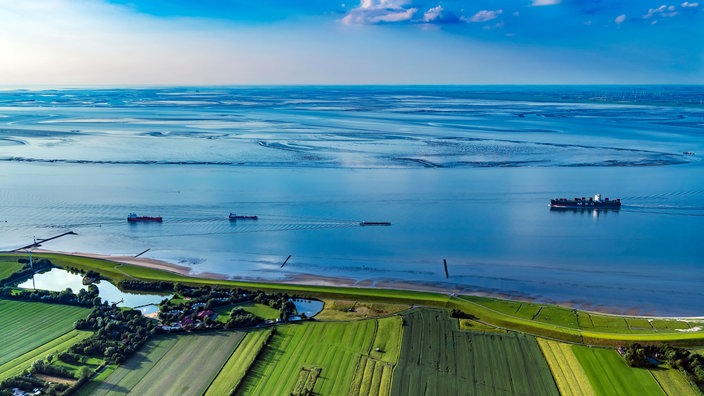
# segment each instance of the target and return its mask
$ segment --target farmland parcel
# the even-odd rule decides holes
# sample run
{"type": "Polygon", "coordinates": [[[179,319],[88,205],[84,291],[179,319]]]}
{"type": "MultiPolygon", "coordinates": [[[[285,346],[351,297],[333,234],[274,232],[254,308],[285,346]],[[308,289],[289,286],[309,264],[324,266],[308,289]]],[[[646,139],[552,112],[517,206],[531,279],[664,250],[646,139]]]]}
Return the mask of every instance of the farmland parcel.
{"type": "Polygon", "coordinates": [[[403,315],[406,324],[399,362],[393,378],[392,395],[423,395],[430,394],[445,395],[456,394],[501,395],[529,394],[542,395],[559,395],[549,369],[534,337],[517,334],[483,333],[458,330],[456,321],[448,316],[447,311],[431,309],[415,309],[403,315]]]}

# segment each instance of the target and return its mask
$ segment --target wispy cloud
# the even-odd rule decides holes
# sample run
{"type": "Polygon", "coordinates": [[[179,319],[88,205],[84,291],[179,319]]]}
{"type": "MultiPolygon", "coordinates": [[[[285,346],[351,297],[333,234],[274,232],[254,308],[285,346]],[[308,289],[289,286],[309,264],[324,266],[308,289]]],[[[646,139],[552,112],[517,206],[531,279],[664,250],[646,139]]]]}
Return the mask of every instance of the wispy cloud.
{"type": "Polygon", "coordinates": [[[699,6],[699,4],[700,3],[696,2],[691,3],[686,1],[681,4],[681,7],[686,8],[695,8],[699,6]]]}
{"type": "Polygon", "coordinates": [[[643,18],[646,19],[659,16],[662,17],[671,17],[677,15],[676,7],[672,5],[668,6],[666,5],[662,5],[657,8],[650,8],[647,13],[648,14],[643,15],[643,18]]]}
{"type": "Polygon", "coordinates": [[[617,16],[614,20],[615,23],[620,25],[621,24],[627,19],[627,16],[624,14],[620,14],[622,15],[617,16]]]}
{"type": "Polygon", "coordinates": [[[370,25],[374,24],[402,22],[411,21],[418,10],[417,8],[412,7],[408,7],[408,1],[404,0],[362,0],[360,6],[349,11],[341,21],[346,24],[370,25]]]}
{"type": "Polygon", "coordinates": [[[482,10],[478,12],[472,16],[466,19],[467,21],[472,22],[486,22],[492,20],[496,18],[504,11],[500,9],[498,10],[482,10]]]}
{"type": "Polygon", "coordinates": [[[440,19],[444,10],[442,6],[439,5],[430,9],[426,12],[424,14],[423,20],[426,22],[432,22],[440,19]]]}
{"type": "Polygon", "coordinates": [[[532,5],[533,6],[546,6],[560,4],[561,2],[561,0],[533,0],[532,5]]]}

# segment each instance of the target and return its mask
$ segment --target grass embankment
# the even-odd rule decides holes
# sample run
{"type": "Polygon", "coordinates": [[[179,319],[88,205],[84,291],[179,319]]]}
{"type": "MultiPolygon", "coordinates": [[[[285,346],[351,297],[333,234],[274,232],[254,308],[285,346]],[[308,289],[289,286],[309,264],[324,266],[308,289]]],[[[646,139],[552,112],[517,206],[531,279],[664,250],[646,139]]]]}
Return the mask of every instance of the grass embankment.
{"type": "Polygon", "coordinates": [[[558,392],[547,364],[534,337],[513,333],[504,334],[460,331],[453,319],[449,318],[446,311],[420,308],[402,314],[405,322],[403,342],[399,362],[393,377],[392,395],[457,394],[504,395],[529,394],[558,396],[558,392]]]}
{"type": "Polygon", "coordinates": [[[16,256],[0,256],[0,280],[4,280],[14,273],[22,269],[23,265],[18,262],[16,256]]]}
{"type": "Polygon", "coordinates": [[[14,359],[66,334],[71,331],[76,320],[86,317],[91,310],[85,308],[55,304],[49,304],[38,302],[30,302],[7,300],[0,300],[0,340],[0,365],[14,359]],[[26,337],[29,333],[32,337],[26,337]]]}
{"type": "Polygon", "coordinates": [[[131,265],[125,265],[105,260],[56,254],[37,254],[37,257],[48,258],[58,266],[92,269],[113,280],[132,278],[181,282],[195,285],[203,284],[245,288],[304,295],[324,299],[357,301],[371,303],[424,305],[459,309],[476,317],[481,321],[499,327],[565,341],[598,345],[616,345],[631,342],[667,342],[678,345],[704,345],[704,331],[676,331],[704,325],[699,321],[685,321],[602,315],[557,306],[470,296],[453,297],[439,293],[398,290],[247,282],[193,278],[161,270],[131,265]]]}
{"type": "Polygon", "coordinates": [[[244,336],[243,332],[229,332],[227,333],[209,333],[193,335],[163,336],[152,339],[123,365],[119,366],[96,387],[90,390],[92,395],[122,395],[126,393],[141,394],[190,395],[202,395],[244,336]]]}

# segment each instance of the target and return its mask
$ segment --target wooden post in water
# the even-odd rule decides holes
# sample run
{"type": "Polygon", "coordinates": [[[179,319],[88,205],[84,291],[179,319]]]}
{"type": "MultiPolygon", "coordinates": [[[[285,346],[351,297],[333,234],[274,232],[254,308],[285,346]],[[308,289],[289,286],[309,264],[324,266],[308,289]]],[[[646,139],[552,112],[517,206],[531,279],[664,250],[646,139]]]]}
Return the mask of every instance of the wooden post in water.
{"type": "Polygon", "coordinates": [[[291,257],[291,255],[289,255],[283,263],[280,268],[283,268],[291,257]]]}
{"type": "Polygon", "coordinates": [[[446,278],[449,278],[448,267],[447,268],[447,263],[446,259],[443,259],[444,265],[444,267],[446,278]]]}

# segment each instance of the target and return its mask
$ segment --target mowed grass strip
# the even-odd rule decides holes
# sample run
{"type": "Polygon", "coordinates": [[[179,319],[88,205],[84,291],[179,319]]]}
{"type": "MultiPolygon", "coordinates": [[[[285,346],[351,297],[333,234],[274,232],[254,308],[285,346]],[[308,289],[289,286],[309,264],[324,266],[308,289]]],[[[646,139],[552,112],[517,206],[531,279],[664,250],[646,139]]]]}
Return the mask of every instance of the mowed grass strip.
{"type": "Polygon", "coordinates": [[[276,327],[276,333],[255,363],[236,393],[240,395],[287,395],[294,391],[302,367],[317,367],[321,369],[321,374],[316,380],[313,393],[324,395],[347,395],[354,376],[355,368],[360,355],[367,354],[374,338],[376,327],[375,319],[342,323],[322,322],[307,322],[276,327]]]}
{"type": "Polygon", "coordinates": [[[0,365],[37,348],[71,331],[76,320],[87,317],[90,311],[86,308],[65,305],[7,300],[0,300],[0,340],[0,365]],[[31,337],[26,336],[31,333],[31,337]]]}
{"type": "Polygon", "coordinates": [[[537,340],[550,368],[561,395],[564,396],[577,396],[582,395],[586,396],[595,395],[588,378],[572,350],[573,345],[539,338],[537,340]]]}
{"type": "Polygon", "coordinates": [[[125,365],[119,367],[91,394],[98,395],[122,395],[127,394],[144,395],[151,394],[174,395],[199,395],[203,393],[244,336],[243,332],[219,332],[211,333],[163,336],[150,340],[144,349],[127,361],[125,365]]]}
{"type": "Polygon", "coordinates": [[[663,390],[651,374],[649,370],[629,367],[614,349],[593,348],[573,344],[572,349],[579,362],[582,366],[594,390],[597,395],[643,396],[658,395],[665,395],[663,390]]]}
{"type": "Polygon", "coordinates": [[[205,394],[207,396],[215,396],[228,394],[237,387],[245,376],[249,368],[254,362],[257,356],[265,345],[265,343],[270,337],[272,330],[271,328],[266,330],[252,331],[247,334],[237,347],[216,377],[210,385],[205,394]]]}
{"type": "Polygon", "coordinates": [[[33,363],[38,359],[44,359],[47,355],[59,353],[66,351],[74,344],[92,335],[93,332],[76,330],[72,330],[67,333],[48,342],[22,355],[17,357],[10,361],[0,365],[0,381],[21,374],[24,369],[30,368],[33,363]]]}

